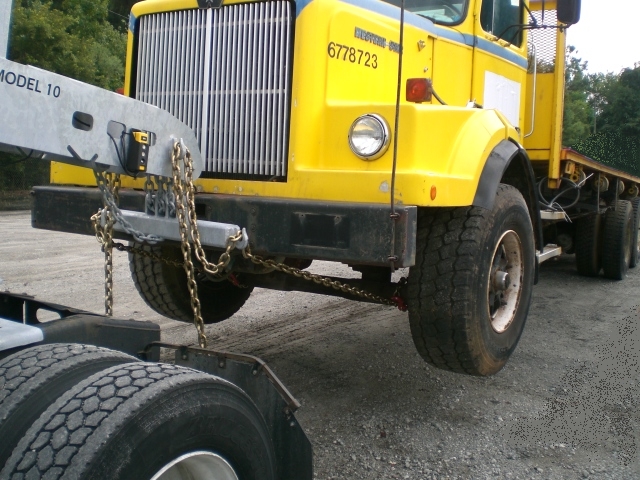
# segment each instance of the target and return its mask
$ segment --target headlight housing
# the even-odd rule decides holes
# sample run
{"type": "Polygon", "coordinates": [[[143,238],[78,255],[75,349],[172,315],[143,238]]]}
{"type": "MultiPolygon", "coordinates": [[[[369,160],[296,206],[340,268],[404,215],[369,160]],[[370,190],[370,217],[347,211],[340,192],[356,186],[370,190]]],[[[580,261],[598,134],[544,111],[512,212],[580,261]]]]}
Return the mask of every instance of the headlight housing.
{"type": "Polygon", "coordinates": [[[350,127],[348,138],[350,147],[353,153],[358,157],[364,160],[374,160],[380,157],[387,151],[390,141],[390,132],[388,124],[381,115],[373,114],[367,114],[357,118],[350,127]]]}

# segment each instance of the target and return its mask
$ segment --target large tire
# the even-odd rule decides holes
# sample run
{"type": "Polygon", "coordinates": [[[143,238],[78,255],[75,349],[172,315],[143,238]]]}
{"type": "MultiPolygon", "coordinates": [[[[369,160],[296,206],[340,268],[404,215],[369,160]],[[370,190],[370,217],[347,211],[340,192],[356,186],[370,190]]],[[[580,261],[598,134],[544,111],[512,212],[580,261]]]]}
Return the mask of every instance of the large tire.
{"type": "Polygon", "coordinates": [[[409,320],[416,349],[427,362],[441,369],[475,375],[492,375],[502,368],[515,348],[522,333],[528,312],[534,280],[535,262],[535,250],[532,225],[526,204],[521,194],[513,187],[500,184],[492,211],[477,207],[424,209],[419,211],[416,263],[410,270],[408,287],[409,320]],[[505,272],[510,275],[510,285],[506,285],[505,272]],[[505,306],[498,305],[504,300],[505,306]]]}
{"type": "MultiPolygon", "coordinates": [[[[0,474],[1,479],[45,478],[111,480],[151,479],[165,467],[188,453],[200,452],[206,463],[207,458],[224,459],[217,466],[228,466],[239,480],[274,480],[276,473],[274,449],[264,420],[255,405],[243,391],[225,380],[187,368],[163,364],[134,363],[109,368],[76,385],[49,407],[27,432],[0,474]]],[[[229,475],[214,478],[235,478],[229,475]]]]}
{"type": "Polygon", "coordinates": [[[137,361],[132,356],[119,352],[89,345],[67,344],[47,344],[25,349],[0,361],[0,440],[0,465],[4,465],[14,448],[27,430],[46,408],[70,388],[82,380],[101,370],[115,365],[137,361]]]}
{"type": "Polygon", "coordinates": [[[575,256],[577,269],[580,275],[596,277],[602,268],[602,216],[598,213],[577,219],[575,225],[575,256]]]}
{"type": "MultiPolygon", "coordinates": [[[[186,274],[183,268],[167,264],[141,255],[129,254],[129,262],[131,274],[135,285],[140,295],[150,308],[162,315],[177,320],[187,322],[193,322],[193,314],[187,282],[186,274]]],[[[207,280],[203,281],[197,280],[198,294],[201,306],[203,320],[205,324],[217,323],[230,317],[242,307],[251,294],[253,287],[238,287],[229,281],[225,280],[217,282],[207,280]]],[[[133,245],[169,259],[181,261],[183,257],[180,248],[172,246],[142,246],[138,243],[133,245]]]]}
{"type": "Polygon", "coordinates": [[[603,251],[602,255],[603,271],[605,277],[610,279],[621,280],[626,276],[630,262],[632,246],[633,232],[633,208],[630,201],[623,200],[618,200],[617,204],[617,208],[609,210],[606,215],[603,236],[603,251]]]}
{"type": "Polygon", "coordinates": [[[631,201],[633,211],[632,216],[634,224],[633,225],[633,234],[631,248],[631,254],[629,266],[630,268],[634,268],[638,265],[640,246],[640,237],[639,233],[640,225],[640,197],[634,197],[631,201]]]}

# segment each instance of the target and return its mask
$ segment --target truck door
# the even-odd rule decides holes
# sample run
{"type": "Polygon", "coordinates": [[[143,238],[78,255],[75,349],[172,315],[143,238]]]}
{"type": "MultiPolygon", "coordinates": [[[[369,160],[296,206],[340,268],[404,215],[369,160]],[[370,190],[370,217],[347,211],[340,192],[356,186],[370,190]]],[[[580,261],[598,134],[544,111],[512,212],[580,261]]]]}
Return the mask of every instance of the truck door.
{"type": "Polygon", "coordinates": [[[520,27],[524,22],[525,11],[520,0],[477,0],[475,8],[475,41],[473,57],[473,74],[471,99],[486,109],[497,109],[516,127],[522,131],[524,124],[524,113],[526,88],[527,54],[524,31],[520,27]]]}

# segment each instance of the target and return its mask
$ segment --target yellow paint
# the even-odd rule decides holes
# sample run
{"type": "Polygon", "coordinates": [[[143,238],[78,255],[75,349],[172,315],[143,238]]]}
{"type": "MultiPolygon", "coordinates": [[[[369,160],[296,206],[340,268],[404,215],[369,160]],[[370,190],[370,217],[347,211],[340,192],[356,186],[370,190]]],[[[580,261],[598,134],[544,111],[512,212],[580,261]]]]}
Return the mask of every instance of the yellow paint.
{"type": "MultiPolygon", "coordinates": [[[[204,179],[197,182],[203,192],[325,201],[345,201],[388,204],[390,195],[393,142],[386,154],[374,161],[361,161],[349,149],[347,134],[352,123],[360,114],[373,113],[383,116],[393,131],[394,125],[398,53],[356,38],[353,31],[357,27],[395,42],[399,42],[399,23],[396,19],[338,0],[314,0],[305,7],[296,19],[292,85],[288,178],[286,182],[274,182],[204,179]],[[376,56],[376,62],[367,66],[352,60],[351,54],[359,55],[359,50],[376,56]],[[347,45],[346,57],[334,58],[329,57],[330,45],[347,45]]],[[[460,25],[448,28],[440,26],[431,33],[409,23],[405,24],[402,87],[398,140],[398,153],[395,198],[398,203],[423,206],[469,206],[473,200],[483,167],[493,148],[504,139],[522,143],[521,135],[514,127],[525,130],[526,70],[501,57],[473,48],[471,40],[475,34],[487,35],[479,31],[480,2],[472,0],[466,20],[460,25]],[[523,85],[519,125],[511,125],[498,111],[467,108],[470,99],[481,103],[486,69],[523,85]],[[417,104],[407,103],[403,97],[406,78],[431,78],[436,92],[449,104],[443,107],[434,99],[431,103],[417,104]]],[[[55,163],[52,169],[52,182],[77,185],[95,185],[91,171],[55,163]]],[[[149,13],[196,7],[196,1],[148,0],[134,6],[133,13],[138,17],[149,13]]],[[[133,39],[130,32],[127,52],[125,93],[131,90],[129,75],[132,69],[133,39]]],[[[526,58],[526,47],[503,46],[504,42],[494,42],[522,58],[526,58]]],[[[142,181],[125,178],[122,186],[142,188],[142,181]]]]}

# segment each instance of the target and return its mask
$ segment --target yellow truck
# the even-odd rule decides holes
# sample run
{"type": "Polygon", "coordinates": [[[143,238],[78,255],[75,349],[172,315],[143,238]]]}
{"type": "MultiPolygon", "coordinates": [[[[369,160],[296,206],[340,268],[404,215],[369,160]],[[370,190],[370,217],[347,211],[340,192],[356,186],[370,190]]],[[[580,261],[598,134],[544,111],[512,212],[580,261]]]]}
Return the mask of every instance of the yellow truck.
{"type": "MultiPolygon", "coordinates": [[[[561,147],[567,27],[579,21],[580,0],[274,0],[243,2],[234,0],[150,0],[134,5],[130,17],[124,94],[167,111],[194,131],[201,162],[195,173],[192,219],[238,225],[247,244],[242,248],[226,248],[228,257],[214,273],[202,269],[195,279],[204,323],[223,321],[240,309],[255,287],[317,292],[394,305],[407,310],[415,345],[425,360],[436,367],[474,375],[491,375],[502,368],[515,348],[524,327],[540,262],[564,252],[575,253],[579,273],[621,279],[638,261],[638,178],[561,147]],[[362,275],[359,279],[320,278],[305,270],[315,259],[344,263],[362,275]],[[408,278],[393,282],[392,271],[409,267],[408,278]]],[[[152,246],[122,230],[115,234],[129,241],[131,274],[142,298],[157,312],[178,320],[193,321],[193,288],[189,289],[179,242],[169,239],[152,246]]],[[[89,218],[104,202],[92,170],[67,163],[52,163],[51,186],[34,189],[33,226],[40,228],[94,234],[89,218]]],[[[122,130],[121,145],[111,136],[121,162],[120,207],[139,212],[173,217],[175,177],[146,174],[141,144],[169,160],[171,149],[140,139],[145,130],[122,130]]],[[[205,243],[201,255],[213,265],[225,250],[205,243]]]]}

